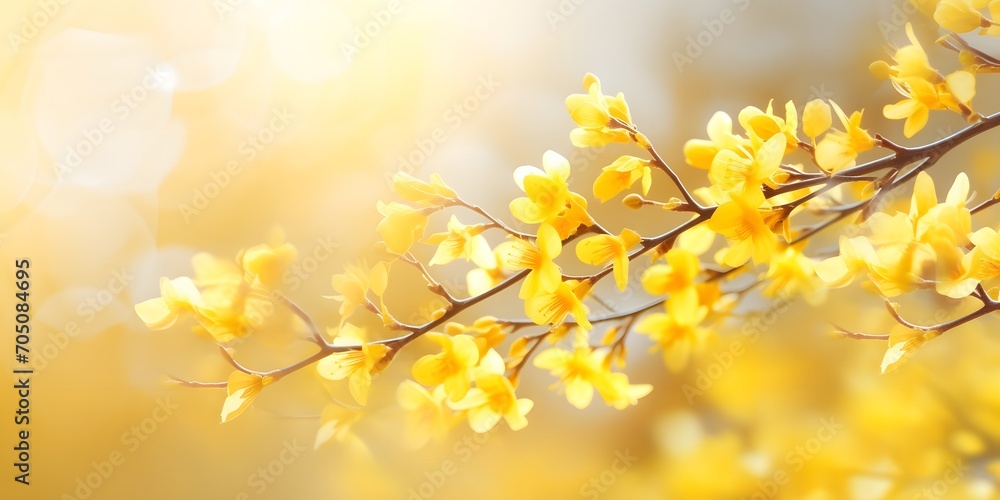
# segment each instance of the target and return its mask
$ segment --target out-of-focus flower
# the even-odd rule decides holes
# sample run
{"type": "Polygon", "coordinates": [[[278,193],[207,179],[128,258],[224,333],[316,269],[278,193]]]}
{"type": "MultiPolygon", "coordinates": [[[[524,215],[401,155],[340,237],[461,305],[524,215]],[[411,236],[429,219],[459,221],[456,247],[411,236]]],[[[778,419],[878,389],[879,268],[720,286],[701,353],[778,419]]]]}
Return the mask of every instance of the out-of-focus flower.
{"type": "Polygon", "coordinates": [[[435,173],[431,175],[430,182],[422,181],[400,171],[393,176],[393,190],[406,201],[423,205],[438,205],[457,198],[457,193],[443,182],[439,174],[435,173]]]}
{"type": "Polygon", "coordinates": [[[696,255],[682,248],[673,248],[667,252],[665,256],[667,264],[657,264],[650,267],[644,272],[641,279],[644,288],[650,295],[663,295],[681,293],[695,286],[695,280],[701,271],[701,263],[696,255]]]}
{"type": "Polygon", "coordinates": [[[443,386],[438,386],[429,391],[412,380],[405,380],[398,386],[396,394],[398,403],[406,412],[406,418],[405,431],[408,445],[413,448],[420,448],[433,439],[440,440],[454,424],[457,419],[455,415],[451,414],[445,403],[447,396],[443,386]]]}
{"type": "Polygon", "coordinates": [[[819,142],[816,147],[815,154],[817,163],[826,171],[835,172],[855,166],[858,154],[873,148],[875,144],[874,138],[861,125],[863,111],[854,111],[849,119],[836,102],[830,101],[835,112],[845,131],[835,130],[827,133],[819,142]]]}
{"type": "Polygon", "coordinates": [[[801,249],[796,246],[789,246],[783,251],[773,256],[769,263],[769,267],[764,279],[772,281],[763,289],[763,296],[772,297],[779,295],[783,297],[789,297],[801,294],[810,304],[819,304],[825,297],[826,287],[816,274],[814,261],[802,253],[801,249]]]}
{"type": "Polygon", "coordinates": [[[919,348],[928,341],[940,335],[940,332],[934,330],[925,332],[925,331],[913,329],[903,325],[894,325],[889,334],[889,347],[883,358],[881,365],[881,372],[886,373],[890,372],[897,368],[911,356],[919,348]]]}
{"type": "Polygon", "coordinates": [[[586,264],[597,265],[612,262],[615,281],[619,289],[623,290],[627,287],[629,260],[628,249],[642,241],[641,235],[625,227],[619,236],[605,235],[597,235],[586,238],[580,241],[576,248],[577,257],[586,264]]]}
{"type": "Polygon", "coordinates": [[[314,441],[314,449],[317,449],[329,442],[334,441],[338,443],[345,444],[364,455],[368,455],[369,452],[366,445],[352,432],[352,427],[362,416],[362,412],[334,403],[329,403],[322,409],[320,417],[320,425],[314,441]]]}
{"type": "Polygon", "coordinates": [[[979,280],[991,279],[1000,275],[1000,236],[997,231],[991,228],[982,228],[968,236],[975,246],[968,256],[969,276],[979,280]]]}
{"type": "Polygon", "coordinates": [[[190,277],[181,277],[171,280],[163,276],[160,281],[161,297],[147,300],[135,305],[134,309],[139,317],[149,328],[157,330],[165,329],[173,325],[182,314],[195,312],[204,306],[204,302],[198,289],[190,277]]]}
{"type": "Polygon", "coordinates": [[[297,249],[289,243],[285,242],[282,233],[276,232],[271,243],[254,246],[237,255],[237,260],[250,277],[266,287],[273,287],[281,283],[286,267],[297,259],[297,249]]]}
{"type": "MultiPolygon", "coordinates": [[[[340,327],[355,312],[357,308],[366,306],[369,300],[367,295],[370,290],[381,298],[387,285],[388,277],[388,264],[381,262],[370,268],[363,262],[358,265],[346,265],[344,273],[333,275],[331,279],[332,287],[340,295],[324,296],[342,303],[339,308],[340,320],[340,327]]],[[[386,312],[383,304],[383,314],[386,312]]]]}
{"type": "Polygon", "coordinates": [[[852,238],[842,235],[839,241],[839,255],[824,260],[816,265],[815,270],[818,276],[826,282],[828,286],[836,288],[849,285],[857,275],[868,272],[871,263],[876,262],[877,258],[874,248],[868,238],[861,236],[852,238]]]}
{"type": "Polygon", "coordinates": [[[552,375],[558,377],[565,390],[566,397],[569,403],[579,409],[587,408],[592,401],[595,385],[603,375],[602,366],[604,355],[596,350],[591,349],[586,340],[586,335],[579,335],[574,344],[572,352],[556,347],[550,348],[539,353],[534,360],[534,365],[539,368],[551,371],[552,375]]]}
{"type": "Polygon", "coordinates": [[[507,241],[502,243],[492,250],[492,264],[489,266],[476,267],[468,272],[466,278],[467,289],[470,296],[477,296],[500,284],[507,276],[505,269],[505,260],[511,249],[512,242],[507,241]]]}
{"type": "Polygon", "coordinates": [[[626,143],[630,141],[629,133],[624,129],[612,126],[612,119],[616,119],[631,126],[632,122],[628,106],[621,92],[613,97],[602,94],[600,82],[595,75],[588,73],[583,78],[583,86],[588,94],[574,94],[567,97],[566,106],[573,120],[577,123],[578,127],[572,130],[570,136],[573,145],[577,147],[601,147],[613,142],[626,143]]]}
{"type": "Polygon", "coordinates": [[[423,336],[441,346],[442,352],[436,354],[423,356],[413,365],[412,372],[415,379],[422,384],[429,386],[443,384],[446,393],[451,401],[457,401],[465,396],[470,387],[470,369],[480,361],[480,352],[473,338],[463,334],[451,336],[431,331],[423,336]]]}
{"type": "Polygon", "coordinates": [[[981,27],[984,19],[982,15],[973,4],[972,0],[940,0],[940,1],[934,13],[934,19],[942,28],[959,33],[969,32],[981,27]]]}
{"type": "Polygon", "coordinates": [[[555,376],[559,377],[569,403],[579,409],[587,408],[592,401],[595,388],[608,404],[622,410],[636,403],[638,399],[649,393],[652,387],[646,384],[640,385],[631,385],[624,374],[611,372],[606,353],[602,353],[589,347],[586,333],[581,332],[575,337],[572,352],[557,347],[544,350],[536,356],[534,363],[536,367],[548,370],[555,376]]]}
{"type": "Polygon", "coordinates": [[[501,374],[491,373],[483,373],[476,377],[475,381],[476,387],[470,389],[461,401],[447,403],[453,409],[466,411],[467,416],[470,426],[475,432],[484,433],[492,429],[502,418],[506,421],[511,430],[519,430],[524,428],[527,424],[526,414],[532,409],[534,403],[528,398],[517,398],[513,386],[509,380],[501,374]]]}
{"type": "Polygon", "coordinates": [[[710,331],[698,325],[707,317],[708,308],[699,304],[698,295],[692,288],[687,291],[671,295],[665,305],[666,312],[647,315],[636,324],[636,331],[647,335],[657,344],[652,348],[662,350],[665,364],[672,371],[679,371],[684,369],[692,352],[703,349],[710,335],[710,331]]]}
{"type": "Polygon", "coordinates": [[[378,212],[384,217],[376,227],[388,249],[397,254],[405,254],[415,242],[423,237],[428,220],[428,216],[426,210],[416,209],[403,204],[393,202],[387,204],[379,201],[377,205],[378,212]]]}
{"type": "Polygon", "coordinates": [[[362,339],[347,335],[343,335],[334,339],[334,345],[340,346],[360,344],[360,348],[356,348],[334,353],[318,361],[316,367],[319,374],[323,377],[330,380],[341,380],[349,377],[349,389],[354,399],[361,405],[365,406],[372,381],[372,375],[381,372],[388,363],[390,348],[382,344],[364,342],[362,339]]]}
{"type": "Polygon", "coordinates": [[[246,410],[265,387],[274,381],[273,377],[247,373],[237,370],[231,373],[227,382],[227,396],[221,412],[221,423],[228,422],[236,418],[246,410]]]}

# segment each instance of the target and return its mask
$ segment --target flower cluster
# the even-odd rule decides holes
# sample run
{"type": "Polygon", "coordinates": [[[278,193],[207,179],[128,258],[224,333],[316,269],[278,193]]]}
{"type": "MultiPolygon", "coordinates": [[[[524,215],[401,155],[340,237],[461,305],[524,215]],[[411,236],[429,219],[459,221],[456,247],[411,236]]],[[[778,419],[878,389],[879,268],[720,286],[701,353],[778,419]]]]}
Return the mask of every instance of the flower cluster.
{"type": "MultiPolygon", "coordinates": [[[[932,66],[911,25],[905,25],[909,44],[894,51],[891,62],[877,61],[869,67],[905,97],[882,110],[888,119],[905,119],[902,134],[909,139],[926,126],[930,110],[953,110],[974,124],[947,138],[914,149],[901,146],[862,127],[864,109],[847,113],[833,100],[744,107],[735,118],[720,110],[707,121],[707,138],[687,140],[682,150],[685,162],[696,170],[679,171],[669,166],[636,124],[623,94],[605,95],[598,77],[588,73],[582,80],[585,93],[570,95],[564,104],[576,126],[569,134],[577,148],[614,146],[638,149],[611,161],[594,178],[590,191],[601,204],[617,198],[635,211],[651,205],[686,218],[658,233],[641,234],[635,227],[606,228],[595,205],[570,186],[572,164],[555,150],[542,153],[540,167],[528,165],[513,169],[509,214],[497,215],[465,200],[436,173],[426,181],[401,173],[393,177],[393,189],[401,201],[378,202],[380,243],[374,257],[348,266],[330,281],[339,321],[323,334],[306,313],[279,292],[284,269],[295,259],[296,249],[280,239],[240,252],[234,264],[200,253],[193,260],[194,277],[162,278],[161,296],[135,305],[136,313],[152,329],[168,328],[184,315],[194,317],[198,330],[222,345],[221,353],[234,369],[226,382],[186,384],[227,389],[221,419],[228,422],[245,411],[263,389],[291,373],[312,365],[323,380],[344,383],[357,405],[367,406],[373,382],[409,344],[426,351],[412,362],[396,391],[411,445],[422,446],[464,420],[476,432],[487,432],[503,420],[512,431],[524,428],[534,402],[517,394],[522,372],[532,366],[550,373],[572,407],[587,408],[597,394],[609,406],[624,410],[652,392],[651,384],[633,384],[626,373],[629,345],[642,344],[661,355],[667,368],[679,373],[716,338],[730,329],[745,296],[800,297],[812,305],[822,304],[832,290],[858,283],[873,298],[884,300],[896,324],[888,333],[866,334],[836,328],[845,336],[889,341],[881,371],[893,370],[927,341],[1000,308],[995,280],[1000,277],[1000,235],[992,227],[973,228],[973,214],[1000,202],[999,195],[970,208],[970,178],[961,172],[941,202],[928,170],[960,143],[1000,124],[1000,116],[982,116],[972,108],[977,73],[997,72],[1000,63],[951,34],[938,42],[959,52],[960,69],[944,75],[932,66]],[[317,351],[294,364],[272,371],[250,370],[235,359],[234,343],[259,327],[276,301],[284,304],[304,324],[317,351]],[[978,300],[983,307],[936,325],[920,326],[903,318],[896,297],[929,289],[946,301],[978,300]],[[408,286],[397,268],[412,265],[440,305],[418,324],[401,321],[398,308],[386,299],[392,286],[408,286]],[[470,323],[456,316],[517,285],[519,318],[478,316],[470,323]],[[649,301],[629,310],[598,298],[602,280],[631,295],[636,276],[649,301]],[[853,216],[863,233],[842,233],[836,248],[822,248],[815,237],[853,216]],[[438,266],[464,266],[466,288],[437,281],[438,266]],[[912,181],[909,210],[893,210],[887,199],[912,181]],[[365,312],[378,320],[379,334],[361,326],[365,312]],[[681,177],[704,176],[698,189],[688,189],[681,177]],[[568,274],[573,267],[588,269],[583,275],[568,274]],[[654,190],[654,177],[670,181],[654,190]]],[[[949,0],[933,3],[933,18],[946,30],[996,35],[998,26],[980,10],[1000,15],[1000,1],[949,0]]],[[[350,429],[361,413],[354,405],[333,402],[323,410],[316,442],[360,442],[350,429]]]]}

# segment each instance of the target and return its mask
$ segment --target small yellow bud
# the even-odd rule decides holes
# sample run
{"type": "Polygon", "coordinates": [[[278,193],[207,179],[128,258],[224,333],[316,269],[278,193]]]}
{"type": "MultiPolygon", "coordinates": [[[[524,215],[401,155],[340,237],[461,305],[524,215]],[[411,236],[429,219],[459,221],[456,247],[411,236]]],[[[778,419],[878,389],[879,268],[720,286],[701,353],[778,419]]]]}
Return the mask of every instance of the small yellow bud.
{"type": "Polygon", "coordinates": [[[640,209],[644,204],[645,200],[642,196],[634,193],[632,193],[624,197],[622,201],[623,205],[631,209],[636,210],[640,209]]]}

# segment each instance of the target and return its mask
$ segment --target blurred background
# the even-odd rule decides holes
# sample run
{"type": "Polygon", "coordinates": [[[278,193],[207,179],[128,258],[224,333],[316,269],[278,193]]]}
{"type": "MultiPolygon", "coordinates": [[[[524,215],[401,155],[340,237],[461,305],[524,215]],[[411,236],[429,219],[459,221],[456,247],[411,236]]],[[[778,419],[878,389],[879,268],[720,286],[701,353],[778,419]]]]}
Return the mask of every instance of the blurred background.
{"type": "MultiPolygon", "coordinates": [[[[323,386],[308,369],[267,390],[244,416],[222,426],[218,421],[224,391],[167,386],[164,376],[223,381],[230,370],[210,340],[192,334],[184,322],[166,331],[151,332],[136,318],[131,305],[159,295],[159,278],[192,275],[190,258],[202,250],[226,259],[281,232],[300,252],[301,271],[284,289],[324,327],[338,324],[329,277],[367,254],[377,240],[375,200],[394,200],[388,179],[399,170],[424,179],[437,172],[466,198],[511,221],[506,206],[519,192],[510,175],[518,165],[539,165],[547,148],[571,159],[574,190],[586,194],[601,168],[629,150],[625,146],[583,151],[571,147],[565,96],[580,92],[584,73],[598,74],[607,93],[624,92],[637,124],[690,185],[706,185],[705,172],[684,166],[681,149],[685,140],[705,136],[705,124],[717,109],[734,116],[745,106],[833,98],[847,111],[865,108],[865,126],[906,144],[928,143],[965,125],[956,115],[933,115],[929,127],[911,140],[902,139],[902,123],[883,120],[880,107],[899,99],[887,84],[870,76],[866,66],[906,40],[902,25],[911,21],[937,67],[956,69],[954,54],[932,47],[937,27],[901,0],[858,2],[724,0],[698,1],[516,0],[499,4],[450,0],[333,1],[329,0],[10,0],[0,8],[0,266],[11,277],[15,258],[32,260],[31,486],[13,482],[14,392],[0,389],[0,440],[4,462],[0,497],[20,499],[547,498],[813,498],[997,498],[1000,449],[1000,346],[994,317],[977,321],[927,345],[904,367],[884,377],[878,374],[885,343],[847,340],[830,335],[831,323],[878,334],[893,324],[877,297],[855,287],[833,292],[822,307],[752,298],[744,322],[728,322],[709,349],[680,373],[671,374],[643,336],[631,335],[628,373],[633,383],[653,383],[653,392],[625,412],[596,403],[579,412],[548,386],[556,379],[529,366],[517,392],[536,401],[526,429],[515,433],[504,427],[480,437],[461,424],[441,441],[415,451],[406,448],[394,389],[429,345],[418,341],[375,381],[368,406],[352,431],[364,445],[332,443],[313,451],[320,410],[333,398],[349,400],[345,383],[323,386]],[[748,323],[761,332],[752,342],[745,337],[748,323]],[[738,340],[745,349],[727,357],[738,340]]],[[[997,140],[990,133],[959,148],[933,172],[942,195],[958,170],[969,172],[980,198],[997,190],[997,140]]],[[[309,350],[289,333],[290,317],[279,312],[238,352],[242,361],[261,370],[280,367],[309,350]]],[[[615,233],[624,225],[650,233],[662,231],[665,220],[592,199],[591,213],[615,233]]],[[[400,272],[387,298],[405,314],[426,315],[433,296],[412,292],[419,276],[400,272]]],[[[927,301],[907,306],[915,322],[949,315],[948,303],[927,301]]],[[[521,311],[511,295],[474,312],[508,317],[521,311]]],[[[467,266],[434,268],[446,285],[462,290],[467,266]]],[[[997,109],[993,81],[980,81],[978,111],[997,109]]],[[[640,287],[620,295],[600,292],[614,307],[645,301],[640,287]]],[[[3,329],[12,330],[13,284],[4,278],[3,329]]],[[[10,374],[14,334],[4,334],[0,368],[10,374]]],[[[650,197],[664,199],[674,194],[659,176],[650,197]]],[[[368,318],[360,322],[374,339],[383,335],[368,318]]],[[[995,215],[985,212],[973,224],[995,226],[995,215]]],[[[434,248],[423,244],[417,255],[428,259],[434,248]]]]}

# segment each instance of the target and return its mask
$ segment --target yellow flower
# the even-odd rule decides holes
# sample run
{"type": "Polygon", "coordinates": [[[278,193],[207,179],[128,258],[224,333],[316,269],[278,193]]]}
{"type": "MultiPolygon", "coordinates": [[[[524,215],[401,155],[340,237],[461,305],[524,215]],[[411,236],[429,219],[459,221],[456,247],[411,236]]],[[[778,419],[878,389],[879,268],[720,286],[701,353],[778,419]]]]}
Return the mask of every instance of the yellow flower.
{"type": "Polygon", "coordinates": [[[971,31],[981,27],[988,27],[989,23],[983,26],[984,19],[982,15],[973,4],[971,0],[941,0],[934,13],[934,19],[942,28],[959,33],[963,33],[971,31]]]}
{"type": "Polygon", "coordinates": [[[623,290],[627,287],[629,260],[628,249],[642,241],[641,235],[625,227],[619,236],[603,235],[591,236],[580,241],[576,248],[577,257],[586,264],[599,265],[611,261],[613,265],[613,270],[615,281],[619,289],[623,290]]]}
{"type": "Polygon", "coordinates": [[[550,348],[538,354],[534,361],[536,367],[552,371],[552,375],[559,377],[564,388],[568,402],[578,409],[583,409],[589,406],[593,398],[593,394],[595,387],[608,404],[620,409],[636,403],[638,399],[649,393],[651,385],[628,385],[627,376],[620,373],[611,373],[606,354],[600,353],[590,348],[585,334],[579,334],[575,339],[572,352],[559,348],[550,348]]]}
{"type": "Polygon", "coordinates": [[[817,278],[814,261],[803,254],[800,248],[786,247],[784,251],[773,256],[769,264],[769,268],[764,278],[772,280],[763,291],[763,295],[767,297],[774,297],[780,293],[783,297],[789,297],[801,293],[809,303],[818,304],[825,296],[825,288],[822,281],[817,278]]]}
{"type": "Polygon", "coordinates": [[[274,381],[273,377],[250,374],[238,370],[231,373],[227,382],[227,397],[223,405],[220,422],[224,423],[233,420],[246,410],[261,391],[265,387],[274,381]]]}
{"type": "Polygon", "coordinates": [[[380,373],[388,363],[389,359],[390,348],[382,344],[366,343],[360,339],[345,335],[334,339],[334,345],[340,346],[360,344],[360,348],[356,348],[334,353],[318,361],[316,366],[318,373],[323,377],[330,380],[341,380],[349,377],[349,389],[354,399],[361,405],[366,405],[372,379],[372,374],[380,373]]]}
{"type": "MultiPolygon", "coordinates": [[[[606,372],[597,382],[595,386],[605,402],[619,410],[623,410],[633,405],[637,404],[639,399],[650,393],[652,389],[652,385],[648,384],[630,384],[628,377],[625,373],[614,373],[606,372]]],[[[603,365],[607,367],[607,361],[603,365]]]]}
{"type": "Polygon", "coordinates": [[[407,415],[405,427],[408,446],[418,449],[428,443],[431,439],[441,440],[456,420],[445,407],[446,392],[442,386],[435,387],[433,391],[429,391],[412,380],[404,380],[398,387],[396,394],[399,405],[405,410],[407,415]]]}
{"type": "MultiPolygon", "coordinates": [[[[992,22],[990,27],[980,30],[979,35],[1000,36],[1000,22],[996,22],[1000,17],[1000,1],[993,0],[988,2],[988,6],[992,22]]],[[[981,7],[979,4],[980,2],[975,6],[981,7]]]]}
{"type": "Polygon", "coordinates": [[[746,191],[757,190],[764,184],[774,188],[776,184],[774,178],[778,172],[786,147],[786,137],[782,134],[774,134],[756,150],[755,154],[745,151],[741,154],[730,150],[720,151],[715,157],[709,170],[709,178],[713,185],[724,191],[730,191],[734,189],[741,189],[746,191]]]}
{"type": "Polygon", "coordinates": [[[484,433],[490,430],[503,418],[511,429],[516,431],[524,428],[527,424],[526,415],[534,405],[530,399],[516,397],[513,386],[509,380],[502,375],[493,373],[483,373],[475,378],[476,387],[470,389],[462,400],[448,403],[452,409],[466,411],[470,426],[475,432],[484,433]]]}
{"type": "Polygon", "coordinates": [[[681,248],[673,248],[664,255],[668,264],[658,264],[650,267],[643,273],[641,280],[644,288],[650,295],[663,295],[680,293],[693,287],[695,283],[695,278],[701,273],[701,262],[695,254],[681,248]]]}
{"type": "Polygon", "coordinates": [[[975,246],[968,256],[970,276],[976,279],[983,280],[1000,276],[1000,236],[997,231],[991,228],[982,228],[970,235],[970,239],[975,246]]]}
{"type": "Polygon", "coordinates": [[[271,243],[258,245],[250,248],[240,254],[237,259],[246,273],[255,278],[266,287],[273,287],[280,284],[286,267],[297,259],[297,249],[289,243],[284,242],[283,233],[277,232],[273,238],[271,243]]]}
{"type": "Polygon", "coordinates": [[[714,114],[708,122],[707,129],[709,140],[699,139],[692,139],[687,141],[683,148],[685,160],[688,164],[697,168],[709,169],[716,155],[722,150],[730,150],[736,152],[751,146],[749,140],[732,133],[732,119],[727,113],[719,111],[714,114]]]}
{"type": "Polygon", "coordinates": [[[676,372],[684,369],[692,352],[703,349],[710,335],[709,331],[699,325],[708,313],[708,307],[698,304],[698,295],[692,288],[685,292],[671,295],[665,304],[666,313],[656,313],[645,316],[636,326],[636,332],[647,334],[656,344],[653,349],[662,349],[665,363],[670,370],[676,372]]]}
{"type": "Polygon", "coordinates": [[[588,330],[593,328],[587,317],[588,310],[581,300],[590,292],[591,286],[589,281],[566,280],[560,283],[554,291],[540,294],[525,300],[525,312],[532,321],[539,325],[545,325],[558,326],[563,322],[568,314],[573,314],[574,318],[581,328],[588,330]]]}
{"type": "Polygon", "coordinates": [[[709,221],[709,227],[729,240],[731,244],[729,248],[724,254],[723,262],[730,267],[737,267],[743,265],[752,257],[755,264],[767,262],[778,243],[778,239],[765,222],[764,214],[770,214],[770,210],[760,208],[765,202],[764,195],[758,189],[747,192],[733,193],[731,201],[724,203],[717,208],[709,221]]]}
{"type": "Polygon", "coordinates": [[[951,109],[964,115],[971,115],[971,101],[975,94],[975,77],[969,71],[957,71],[947,76],[943,84],[935,85],[925,80],[914,78],[894,82],[894,88],[906,98],[894,104],[886,105],[883,110],[884,117],[895,120],[905,119],[904,134],[908,139],[924,128],[928,120],[930,110],[938,110],[951,109]]]}
{"type": "Polygon", "coordinates": [[[535,245],[519,238],[512,239],[504,259],[505,265],[513,269],[530,269],[529,274],[524,278],[519,294],[519,298],[526,299],[553,291],[558,287],[562,277],[559,267],[554,263],[554,259],[561,253],[562,243],[555,229],[547,224],[542,224],[539,228],[535,245]]]}
{"type": "Polygon", "coordinates": [[[587,200],[582,196],[574,192],[570,192],[567,210],[553,218],[546,221],[554,227],[561,238],[565,239],[574,234],[580,226],[590,226],[595,223],[587,211],[587,200]]]}
{"type": "Polygon", "coordinates": [[[429,183],[417,179],[405,173],[400,172],[393,175],[393,190],[406,201],[426,205],[438,205],[457,198],[457,193],[443,182],[439,174],[432,174],[429,183]]]}
{"type": "Polygon", "coordinates": [[[627,104],[622,93],[614,97],[603,95],[601,91],[600,82],[595,75],[588,73],[583,80],[583,87],[589,93],[569,95],[566,100],[566,106],[573,120],[577,123],[578,127],[571,131],[570,138],[575,147],[601,147],[613,142],[627,143],[630,139],[628,132],[624,129],[611,126],[612,119],[616,119],[630,125],[632,121],[627,104]]]}
{"type": "Polygon", "coordinates": [[[924,128],[928,120],[930,108],[943,109],[933,85],[925,80],[913,79],[904,83],[905,87],[897,84],[896,89],[907,98],[894,104],[886,105],[883,109],[883,113],[886,118],[894,120],[905,119],[904,128],[904,136],[909,138],[924,128]]]}
{"type": "Polygon", "coordinates": [[[502,243],[492,250],[492,265],[488,266],[478,267],[469,271],[466,277],[467,290],[470,296],[477,296],[500,284],[507,276],[504,269],[505,264],[504,260],[509,253],[512,242],[507,241],[502,243]]]}
{"type": "Polygon", "coordinates": [[[160,282],[161,297],[147,300],[135,305],[134,309],[141,320],[151,329],[159,330],[171,327],[184,312],[194,312],[204,307],[204,302],[198,289],[194,282],[189,277],[180,277],[173,280],[163,277],[160,282]]]}
{"type": "Polygon", "coordinates": [[[381,261],[371,269],[363,261],[360,265],[346,265],[344,274],[334,274],[331,280],[333,289],[341,295],[323,296],[341,302],[339,310],[340,318],[340,327],[355,312],[358,307],[365,307],[368,303],[367,293],[373,289],[380,298],[387,284],[388,274],[388,265],[381,261]]]}
{"type": "MultiPolygon", "coordinates": [[[[777,134],[783,135],[785,139],[783,143],[781,153],[785,154],[797,148],[798,142],[797,132],[798,122],[797,111],[792,101],[788,101],[785,106],[786,115],[784,119],[773,114],[772,105],[773,101],[771,101],[764,112],[753,106],[745,107],[738,116],[738,120],[751,138],[751,142],[760,141],[767,141],[777,134]]],[[[755,149],[760,145],[752,144],[755,149]]]]}
{"type": "Polygon", "coordinates": [[[457,401],[464,397],[470,388],[470,370],[480,361],[480,353],[476,343],[471,336],[465,335],[450,336],[435,332],[431,332],[423,335],[442,347],[442,352],[432,355],[423,356],[413,365],[412,372],[415,379],[422,384],[429,386],[443,384],[446,393],[451,401],[457,401]]]}
{"type": "Polygon", "coordinates": [[[454,336],[464,333],[473,334],[473,339],[479,349],[480,357],[480,367],[483,363],[483,358],[487,355],[490,350],[499,345],[508,337],[504,330],[504,326],[497,322],[497,318],[490,316],[484,316],[477,319],[470,325],[465,325],[455,322],[450,322],[445,325],[444,330],[447,335],[454,336]]]}
{"type": "Polygon", "coordinates": [[[397,254],[405,254],[410,248],[414,242],[422,238],[428,221],[427,211],[417,209],[395,202],[387,204],[380,201],[376,204],[378,211],[384,217],[376,227],[382,237],[388,249],[397,254]]]}
{"type": "Polygon", "coordinates": [[[859,153],[873,148],[875,143],[874,138],[864,129],[860,127],[864,110],[853,112],[849,119],[841,108],[834,101],[830,102],[845,131],[834,130],[826,134],[816,147],[815,154],[817,163],[826,171],[835,172],[854,166],[859,153]]]}
{"type": "Polygon", "coordinates": [[[925,343],[940,335],[940,332],[934,330],[926,332],[921,330],[917,330],[901,325],[895,325],[891,330],[889,336],[889,348],[883,358],[881,365],[881,373],[887,373],[897,368],[904,362],[925,343]]]}
{"type": "Polygon", "coordinates": [[[642,179],[642,191],[644,195],[648,194],[651,183],[651,169],[649,161],[632,156],[621,156],[610,165],[603,168],[602,172],[595,181],[593,188],[594,196],[600,199],[602,203],[612,198],[621,192],[630,188],[638,180],[642,179]]]}
{"type": "Polygon", "coordinates": [[[200,328],[218,342],[228,342],[238,337],[243,339],[261,325],[274,306],[268,298],[263,298],[252,293],[256,290],[246,279],[246,273],[232,261],[219,259],[206,253],[198,253],[191,259],[195,274],[195,282],[201,289],[203,303],[196,316],[200,328]]]}
{"type": "Polygon", "coordinates": [[[539,368],[551,371],[552,375],[558,377],[565,389],[566,398],[570,404],[579,409],[583,409],[589,406],[592,400],[595,386],[602,377],[602,364],[605,356],[589,347],[586,335],[578,335],[571,353],[561,348],[550,348],[538,354],[534,360],[534,365],[539,368]]]}
{"type": "MultiPolygon", "coordinates": [[[[681,233],[672,247],[686,250],[696,255],[701,255],[708,251],[714,244],[716,233],[711,229],[707,223],[701,223],[681,233]]],[[[714,201],[708,205],[715,205],[714,201]]]]}
{"type": "Polygon", "coordinates": [[[837,288],[849,285],[857,275],[868,271],[871,263],[877,260],[875,250],[869,240],[862,236],[852,238],[842,235],[839,241],[839,255],[827,259],[816,265],[815,270],[818,276],[831,287],[837,288]]]}
{"type": "Polygon", "coordinates": [[[517,168],[514,173],[514,179],[518,186],[528,196],[517,198],[510,203],[510,211],[517,219],[529,224],[541,223],[554,218],[567,209],[569,200],[569,191],[567,181],[570,174],[570,166],[567,160],[556,152],[549,150],[544,153],[542,159],[544,171],[532,166],[522,166],[517,168]]]}
{"type": "Polygon", "coordinates": [[[448,231],[431,235],[426,239],[426,243],[439,245],[429,264],[448,264],[461,256],[467,261],[472,260],[477,266],[484,267],[495,265],[495,260],[488,243],[482,233],[486,226],[482,224],[467,226],[460,223],[453,214],[447,225],[448,231]]]}
{"type": "Polygon", "coordinates": [[[890,65],[883,61],[875,61],[868,67],[878,78],[893,78],[904,80],[915,78],[935,83],[941,82],[942,78],[937,70],[930,66],[928,57],[916,37],[910,23],[906,23],[905,28],[906,34],[911,44],[900,48],[894,54],[895,65],[890,65]]]}
{"type": "Polygon", "coordinates": [[[817,137],[828,130],[832,123],[831,106],[821,99],[815,99],[806,103],[803,113],[802,127],[805,134],[812,139],[814,144],[817,137]]]}

